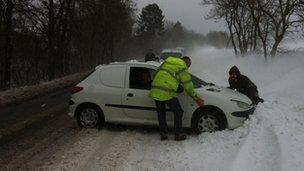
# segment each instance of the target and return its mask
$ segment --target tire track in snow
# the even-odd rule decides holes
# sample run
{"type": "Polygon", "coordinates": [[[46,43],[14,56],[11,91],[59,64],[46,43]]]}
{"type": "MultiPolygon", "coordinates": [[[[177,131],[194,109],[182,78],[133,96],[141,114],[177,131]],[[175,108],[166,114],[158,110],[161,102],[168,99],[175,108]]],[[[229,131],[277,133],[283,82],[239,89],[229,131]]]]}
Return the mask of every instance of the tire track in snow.
{"type": "Polygon", "coordinates": [[[252,124],[255,126],[251,128],[250,127],[250,131],[248,135],[242,145],[232,164],[230,169],[231,171],[240,170],[256,171],[257,170],[278,171],[282,170],[281,161],[282,161],[281,146],[279,142],[278,137],[275,132],[273,127],[265,124],[264,120],[260,120],[253,117],[251,122],[257,122],[257,124],[252,124]]]}
{"type": "Polygon", "coordinates": [[[191,139],[186,142],[186,155],[189,156],[187,162],[189,163],[191,170],[216,170],[218,171],[227,170],[230,166],[232,162],[239,150],[241,145],[248,133],[247,129],[239,129],[234,131],[228,130],[221,131],[212,133],[203,133],[200,135],[191,137],[191,139]]]}
{"type": "Polygon", "coordinates": [[[91,158],[88,158],[87,163],[80,168],[76,169],[79,170],[124,170],[123,166],[132,149],[133,143],[134,145],[135,136],[128,131],[124,131],[115,136],[109,137],[107,138],[111,139],[111,143],[106,144],[102,141],[97,144],[95,144],[99,147],[95,150],[94,154],[89,157],[91,158]]]}
{"type": "Polygon", "coordinates": [[[124,170],[131,170],[129,171],[138,170],[189,170],[189,163],[186,162],[189,160],[186,155],[185,147],[184,149],[185,142],[177,142],[172,140],[173,136],[169,134],[169,140],[165,141],[159,141],[159,133],[147,134],[132,132],[135,134],[136,140],[133,145],[133,149],[128,158],[128,162],[124,164],[126,165],[124,170]]]}
{"type": "Polygon", "coordinates": [[[304,166],[303,156],[304,152],[304,135],[303,131],[304,127],[304,116],[300,106],[304,106],[304,105],[299,105],[298,101],[302,101],[304,95],[303,92],[299,91],[295,94],[289,93],[289,96],[283,96],[283,99],[281,94],[288,94],[288,91],[281,91],[280,94],[276,94],[276,96],[271,98],[272,100],[265,104],[264,113],[265,117],[271,124],[278,138],[279,143],[281,147],[282,159],[282,170],[303,170],[304,166]]]}

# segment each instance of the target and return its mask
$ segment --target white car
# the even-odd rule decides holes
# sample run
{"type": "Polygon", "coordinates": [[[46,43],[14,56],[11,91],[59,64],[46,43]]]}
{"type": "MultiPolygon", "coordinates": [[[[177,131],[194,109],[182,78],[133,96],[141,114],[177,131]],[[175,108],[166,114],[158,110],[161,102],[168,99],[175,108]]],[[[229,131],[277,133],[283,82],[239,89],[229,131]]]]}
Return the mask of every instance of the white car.
{"type": "MultiPolygon", "coordinates": [[[[147,63],[136,62],[115,63],[96,67],[95,71],[72,89],[72,96],[70,102],[70,110],[69,115],[76,118],[80,127],[86,128],[101,127],[106,122],[133,124],[158,125],[157,113],[154,101],[149,96],[149,91],[151,87],[151,83],[154,75],[160,63],[153,62],[147,63]]],[[[199,108],[195,102],[184,92],[178,95],[181,104],[184,111],[183,120],[183,127],[191,128],[198,133],[207,131],[210,132],[227,128],[232,129],[236,128],[242,125],[244,121],[254,110],[254,106],[251,105],[251,101],[247,96],[227,88],[204,82],[196,76],[192,76],[193,82],[199,97],[204,98],[205,103],[204,107],[199,108]]],[[[168,108],[167,117],[168,126],[174,125],[174,115],[168,108]]]]}

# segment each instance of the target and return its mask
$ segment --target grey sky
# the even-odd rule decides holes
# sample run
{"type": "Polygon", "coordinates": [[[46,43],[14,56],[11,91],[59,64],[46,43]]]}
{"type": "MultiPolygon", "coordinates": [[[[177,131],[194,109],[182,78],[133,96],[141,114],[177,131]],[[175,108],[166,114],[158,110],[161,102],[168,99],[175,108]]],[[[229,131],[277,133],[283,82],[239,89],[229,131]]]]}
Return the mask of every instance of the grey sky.
{"type": "Polygon", "coordinates": [[[135,0],[136,3],[140,13],[142,8],[148,4],[155,3],[159,5],[159,6],[162,10],[166,20],[176,21],[180,21],[183,25],[189,29],[205,34],[212,30],[225,30],[225,27],[220,23],[213,20],[205,20],[204,17],[207,13],[208,11],[207,7],[202,7],[200,4],[201,0],[135,0]]]}

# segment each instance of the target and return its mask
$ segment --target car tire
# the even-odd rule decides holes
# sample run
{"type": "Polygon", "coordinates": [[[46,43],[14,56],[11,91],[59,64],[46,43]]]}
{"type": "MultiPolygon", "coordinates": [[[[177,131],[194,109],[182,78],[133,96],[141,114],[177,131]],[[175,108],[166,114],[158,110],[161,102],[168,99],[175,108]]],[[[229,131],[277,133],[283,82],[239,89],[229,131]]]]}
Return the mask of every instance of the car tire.
{"type": "Polygon", "coordinates": [[[213,110],[198,110],[194,115],[192,119],[192,128],[195,133],[199,134],[205,132],[213,132],[221,130],[224,130],[226,126],[225,125],[225,121],[221,114],[219,111],[213,110]]]}
{"type": "Polygon", "coordinates": [[[102,110],[96,105],[92,104],[88,103],[90,104],[86,104],[79,106],[77,110],[76,111],[77,122],[80,128],[96,128],[101,129],[104,125],[104,116],[102,110]]]}

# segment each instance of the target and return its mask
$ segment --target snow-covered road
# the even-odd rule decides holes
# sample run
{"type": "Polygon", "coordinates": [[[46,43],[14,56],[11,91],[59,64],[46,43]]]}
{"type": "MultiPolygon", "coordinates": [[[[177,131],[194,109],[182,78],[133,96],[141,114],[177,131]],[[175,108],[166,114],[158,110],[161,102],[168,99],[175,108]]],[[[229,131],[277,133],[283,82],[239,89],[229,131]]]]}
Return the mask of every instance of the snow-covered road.
{"type": "MultiPolygon", "coordinates": [[[[222,85],[227,86],[228,72],[229,68],[234,65],[238,66],[241,72],[246,75],[258,86],[261,97],[265,99],[264,103],[259,105],[255,113],[245,122],[243,126],[234,130],[228,130],[212,133],[204,133],[200,135],[190,135],[186,141],[180,142],[172,141],[174,135],[170,135],[170,141],[160,141],[156,128],[130,128],[116,129],[106,128],[100,131],[96,130],[82,130],[68,136],[73,137],[56,140],[57,144],[50,149],[42,150],[31,156],[31,160],[25,161],[26,168],[33,169],[54,170],[172,170],[224,170],[239,171],[250,170],[255,171],[304,170],[304,76],[304,52],[286,54],[276,57],[272,62],[267,62],[261,57],[253,55],[243,58],[234,56],[231,50],[219,50],[209,47],[199,49],[190,55],[193,60],[191,68],[192,72],[207,81],[222,85]]],[[[14,159],[8,166],[14,168],[14,159]]]]}

